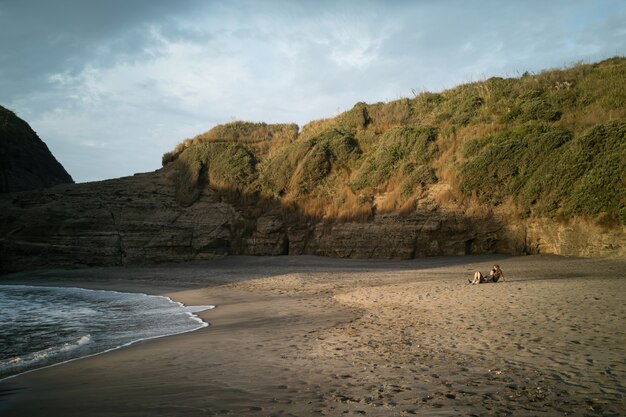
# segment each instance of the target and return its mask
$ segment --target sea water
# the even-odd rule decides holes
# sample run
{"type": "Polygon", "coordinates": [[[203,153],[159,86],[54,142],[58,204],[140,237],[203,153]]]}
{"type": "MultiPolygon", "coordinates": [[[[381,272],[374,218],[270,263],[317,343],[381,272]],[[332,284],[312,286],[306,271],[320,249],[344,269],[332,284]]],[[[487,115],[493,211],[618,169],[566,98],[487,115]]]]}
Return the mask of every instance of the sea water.
{"type": "Polygon", "coordinates": [[[166,297],[141,294],[76,288],[11,285],[0,285],[0,380],[28,371],[108,351],[143,340],[192,331],[209,325],[194,314],[215,306],[186,307],[166,297]]]}

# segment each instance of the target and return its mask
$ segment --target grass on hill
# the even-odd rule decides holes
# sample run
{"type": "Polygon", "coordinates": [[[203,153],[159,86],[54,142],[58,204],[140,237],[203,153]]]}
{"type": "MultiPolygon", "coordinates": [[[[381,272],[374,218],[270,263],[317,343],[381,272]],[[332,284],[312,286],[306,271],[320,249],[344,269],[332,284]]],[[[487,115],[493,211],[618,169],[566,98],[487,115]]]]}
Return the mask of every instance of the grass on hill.
{"type": "Polygon", "coordinates": [[[262,190],[273,197],[280,197],[288,194],[293,198],[305,194],[311,193],[318,187],[334,172],[341,170],[350,170],[360,154],[360,150],[356,141],[350,132],[335,127],[322,131],[312,138],[294,142],[286,146],[265,161],[261,167],[260,184],[262,190]]]}
{"type": "Polygon", "coordinates": [[[467,159],[461,166],[461,190],[467,194],[476,193],[479,199],[490,205],[498,205],[511,196],[523,214],[544,217],[583,215],[597,215],[603,212],[612,212],[626,224],[626,188],[623,183],[626,176],[626,122],[613,122],[599,125],[576,137],[568,130],[558,127],[536,126],[528,125],[500,134],[473,140],[466,143],[463,154],[467,159]]]}
{"type": "Polygon", "coordinates": [[[259,150],[263,153],[267,153],[270,149],[285,145],[295,140],[298,134],[298,126],[295,124],[275,124],[257,123],[237,121],[217,126],[207,132],[185,140],[175,147],[175,149],[164,154],[162,160],[162,164],[165,165],[176,160],[187,148],[209,142],[231,142],[240,143],[251,145],[259,150]]]}
{"type": "Polygon", "coordinates": [[[175,160],[180,172],[178,189],[191,196],[205,184],[231,187],[246,193],[256,193],[297,206],[309,216],[364,220],[370,218],[373,211],[410,213],[435,184],[446,184],[457,204],[480,206],[492,209],[512,201],[516,210],[524,216],[567,218],[574,216],[599,216],[611,223],[626,224],[626,127],[626,58],[613,58],[594,64],[579,64],[567,69],[545,71],[516,78],[493,77],[483,81],[470,83],[437,93],[428,92],[386,103],[360,103],[336,117],[307,123],[300,132],[294,124],[271,125],[239,122],[218,126],[206,133],[185,141],[164,157],[164,165],[175,160]]]}
{"type": "Polygon", "coordinates": [[[242,185],[253,182],[256,178],[257,172],[256,168],[257,162],[257,157],[251,149],[242,144],[233,142],[229,143],[221,142],[208,142],[195,145],[191,149],[181,153],[175,162],[178,175],[176,181],[176,198],[183,205],[189,205],[196,201],[202,189],[207,183],[222,189],[239,190],[243,189],[242,185]]]}
{"type": "Polygon", "coordinates": [[[422,128],[398,126],[387,131],[381,135],[376,146],[368,154],[363,160],[355,174],[350,186],[357,190],[382,186],[393,175],[400,175],[408,180],[403,187],[407,188],[406,184],[422,182],[431,184],[436,178],[428,164],[437,153],[437,148],[434,142],[436,138],[436,131],[432,128],[426,127],[422,128]]]}

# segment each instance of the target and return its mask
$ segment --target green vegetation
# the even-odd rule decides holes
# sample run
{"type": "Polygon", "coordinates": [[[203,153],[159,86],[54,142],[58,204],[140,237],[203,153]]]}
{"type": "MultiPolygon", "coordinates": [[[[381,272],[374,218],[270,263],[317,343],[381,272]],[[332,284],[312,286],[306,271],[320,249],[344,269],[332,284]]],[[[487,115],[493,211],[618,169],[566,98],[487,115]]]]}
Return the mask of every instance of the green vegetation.
{"type": "Polygon", "coordinates": [[[176,195],[179,202],[184,205],[192,204],[196,200],[205,184],[221,189],[234,190],[241,190],[247,184],[255,180],[257,172],[256,170],[257,158],[250,148],[238,143],[213,143],[209,142],[196,145],[181,154],[175,162],[178,174],[176,195]]]}
{"type": "Polygon", "coordinates": [[[163,155],[162,162],[164,166],[176,160],[184,150],[192,146],[200,145],[204,143],[212,142],[243,143],[254,147],[263,153],[267,153],[269,149],[284,145],[294,140],[298,134],[298,126],[295,124],[273,124],[245,122],[239,121],[216,126],[209,131],[190,139],[186,139],[177,146],[174,150],[163,155]]]}
{"type": "Polygon", "coordinates": [[[563,70],[552,70],[516,78],[494,77],[437,93],[423,92],[414,97],[376,104],[357,103],[353,108],[333,118],[309,122],[299,131],[294,124],[269,125],[261,123],[236,122],[216,127],[208,132],[183,142],[173,151],[164,155],[164,166],[173,163],[177,170],[179,201],[191,204],[204,186],[255,194],[297,205],[306,212],[318,216],[365,219],[371,215],[373,204],[382,195],[386,204],[376,206],[378,211],[410,213],[421,198],[435,198],[437,203],[446,204],[427,190],[449,189],[453,204],[461,208],[478,205],[493,208],[512,202],[516,212],[524,216],[551,217],[594,216],[605,219],[619,219],[626,225],[626,58],[614,58],[595,64],[579,64],[563,70]]]}
{"type": "Polygon", "coordinates": [[[432,178],[432,175],[423,172],[436,153],[436,146],[434,142],[436,138],[436,131],[431,128],[395,127],[382,134],[377,146],[366,156],[357,171],[351,184],[354,189],[359,190],[366,188],[377,187],[387,181],[392,175],[397,174],[423,179],[432,178]]]}
{"type": "Polygon", "coordinates": [[[360,153],[357,143],[351,133],[345,130],[337,128],[329,128],[310,139],[297,141],[280,150],[264,164],[261,170],[261,181],[262,189],[275,198],[289,193],[295,196],[312,192],[334,171],[342,169],[349,169],[360,153]]]}

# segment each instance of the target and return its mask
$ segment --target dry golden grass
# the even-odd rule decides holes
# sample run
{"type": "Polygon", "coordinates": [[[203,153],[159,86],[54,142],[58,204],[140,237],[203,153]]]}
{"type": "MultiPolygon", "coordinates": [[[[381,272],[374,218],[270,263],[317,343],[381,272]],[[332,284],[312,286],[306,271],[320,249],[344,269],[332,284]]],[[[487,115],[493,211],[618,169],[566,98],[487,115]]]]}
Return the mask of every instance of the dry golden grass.
{"type": "Polygon", "coordinates": [[[298,126],[295,124],[272,124],[245,122],[233,122],[222,125],[219,125],[208,131],[191,138],[185,139],[172,150],[163,155],[162,164],[165,165],[174,161],[187,149],[194,146],[209,142],[220,143],[239,143],[253,147],[263,154],[269,154],[274,150],[279,149],[292,142],[298,137],[298,126]]]}
{"type": "Polygon", "coordinates": [[[396,189],[391,189],[393,190],[377,195],[375,200],[376,202],[376,212],[379,214],[385,214],[392,213],[396,212],[400,205],[403,203],[404,199],[400,192],[396,189]]]}
{"type": "Polygon", "coordinates": [[[372,210],[369,200],[358,196],[348,187],[344,187],[338,192],[339,198],[336,200],[335,205],[331,205],[331,209],[326,212],[326,216],[338,219],[339,221],[348,222],[364,222],[371,218],[372,210]]]}
{"type": "Polygon", "coordinates": [[[438,183],[433,186],[435,187],[430,189],[434,191],[432,194],[434,201],[440,206],[462,205],[465,201],[466,197],[460,190],[461,179],[460,178],[459,173],[455,166],[451,164],[448,164],[443,166],[436,171],[436,174],[439,179],[438,183]]]}
{"type": "Polygon", "coordinates": [[[401,126],[401,125],[395,123],[393,124],[377,123],[368,129],[378,135],[383,134],[392,129],[401,126]]]}
{"type": "Polygon", "coordinates": [[[503,217],[513,222],[517,222],[522,220],[523,216],[512,195],[503,201],[497,208],[498,213],[503,217]]]}
{"type": "Polygon", "coordinates": [[[447,130],[447,134],[440,134],[437,139],[436,143],[440,151],[439,157],[432,162],[432,167],[439,171],[444,169],[444,167],[452,162],[457,163],[462,163],[464,158],[460,151],[465,143],[470,140],[484,137],[502,132],[508,128],[505,125],[497,123],[482,123],[480,124],[470,125],[447,130]]]}
{"type": "Polygon", "coordinates": [[[376,203],[376,212],[380,214],[389,214],[393,213],[408,214],[414,210],[416,197],[423,193],[422,187],[414,189],[410,192],[405,192],[402,187],[404,178],[401,172],[396,172],[384,185],[380,187],[374,199],[376,203]]]}
{"type": "Polygon", "coordinates": [[[471,197],[466,199],[463,206],[465,215],[477,219],[486,219],[490,217],[492,213],[492,209],[490,205],[482,201],[478,198],[474,197],[471,197]]]}
{"type": "Polygon", "coordinates": [[[583,131],[597,125],[617,120],[626,120],[626,108],[612,109],[606,109],[599,103],[594,103],[586,107],[582,111],[574,113],[569,113],[565,114],[558,124],[572,131],[583,131]]]}
{"type": "MultiPolygon", "coordinates": [[[[621,148],[609,150],[600,148],[614,146],[622,125],[607,125],[612,121],[626,121],[626,59],[616,58],[593,64],[578,64],[570,68],[544,71],[536,75],[526,74],[518,78],[492,78],[463,85],[438,93],[422,92],[411,99],[403,98],[386,103],[357,103],[353,108],[334,117],[311,121],[298,133],[297,126],[238,122],[216,127],[208,132],[185,140],[163,158],[164,165],[176,160],[183,152],[210,142],[234,142],[245,145],[254,159],[255,174],[247,176],[240,185],[220,180],[219,176],[232,178],[232,170],[222,166],[210,179],[211,186],[260,193],[270,200],[279,201],[305,218],[364,221],[371,218],[374,199],[377,213],[411,214],[419,206],[433,203],[441,207],[461,209],[478,218],[492,214],[490,209],[513,220],[529,216],[546,216],[597,215],[600,210],[615,210],[624,218],[626,212],[611,198],[594,199],[580,192],[580,201],[569,201],[568,212],[557,212],[562,202],[570,198],[559,189],[553,192],[559,177],[585,178],[578,188],[606,189],[614,183],[605,179],[621,173],[615,162],[621,148]],[[585,168],[582,176],[562,160],[559,167],[544,166],[538,178],[534,173],[544,154],[535,150],[553,141],[557,135],[575,141],[582,138],[576,145],[592,156],[598,151],[603,162],[585,168]],[[534,202],[535,187],[543,192],[545,201],[534,202]],[[600,125],[606,125],[586,138],[587,132],[600,125]],[[488,176],[483,174],[483,168],[492,168],[488,176]],[[508,155],[514,155],[515,160],[507,160],[508,155]]],[[[180,187],[181,200],[191,201],[197,193],[196,187],[180,187]]],[[[181,181],[199,184],[192,171],[181,174],[181,181]]],[[[599,224],[612,225],[610,213],[598,220],[599,224]]],[[[574,156],[578,155],[573,148],[568,150],[574,156]]]]}
{"type": "Polygon", "coordinates": [[[302,140],[310,138],[318,134],[324,130],[329,128],[335,126],[336,123],[334,118],[328,118],[324,119],[320,119],[311,121],[304,125],[301,130],[298,139],[302,140]]]}
{"type": "Polygon", "coordinates": [[[454,192],[448,187],[433,186],[431,189],[431,197],[438,207],[444,207],[442,208],[451,207],[460,207],[461,205],[454,192]]]}
{"type": "Polygon", "coordinates": [[[291,200],[288,195],[285,199],[285,201],[295,207],[300,215],[305,218],[317,219],[321,219],[325,217],[327,210],[328,206],[328,202],[322,199],[314,198],[307,196],[300,198],[291,200]]]}
{"type": "Polygon", "coordinates": [[[331,194],[303,195],[287,194],[281,200],[281,204],[284,210],[294,219],[305,221],[314,220],[326,220],[334,222],[364,222],[371,219],[372,213],[371,199],[364,196],[355,194],[349,187],[345,186],[331,194]]]}

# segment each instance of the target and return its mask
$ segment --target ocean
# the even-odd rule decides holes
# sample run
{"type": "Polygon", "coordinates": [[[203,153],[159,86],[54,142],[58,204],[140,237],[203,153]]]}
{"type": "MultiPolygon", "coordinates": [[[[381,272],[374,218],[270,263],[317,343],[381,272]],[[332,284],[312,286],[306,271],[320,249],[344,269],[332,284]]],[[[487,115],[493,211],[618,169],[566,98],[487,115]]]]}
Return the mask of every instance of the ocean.
{"type": "Polygon", "coordinates": [[[134,293],[76,288],[11,285],[0,285],[0,380],[25,372],[116,349],[139,341],[197,330],[208,325],[194,314],[215,306],[199,306],[187,307],[166,297],[134,293]]]}

